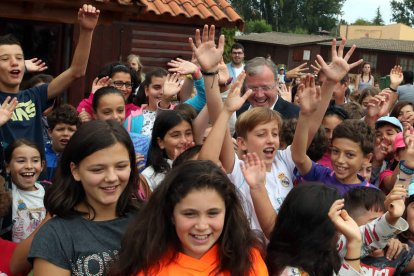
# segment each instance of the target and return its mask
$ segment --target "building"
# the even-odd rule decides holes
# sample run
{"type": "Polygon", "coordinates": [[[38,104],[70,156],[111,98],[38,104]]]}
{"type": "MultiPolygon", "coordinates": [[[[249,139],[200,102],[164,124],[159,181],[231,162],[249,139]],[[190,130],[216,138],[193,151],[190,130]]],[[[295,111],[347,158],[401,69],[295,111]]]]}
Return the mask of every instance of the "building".
{"type": "Polygon", "coordinates": [[[414,29],[404,24],[399,23],[397,24],[393,24],[381,26],[361,25],[340,25],[340,36],[349,39],[355,39],[366,38],[381,39],[404,40],[414,40],[414,29]]]}
{"type": "Polygon", "coordinates": [[[242,31],[244,22],[226,0],[81,0],[0,0],[0,34],[13,33],[21,40],[26,58],[38,57],[46,61],[49,66],[48,73],[55,75],[63,71],[69,66],[79,30],[76,25],[77,20],[76,16],[78,8],[84,3],[94,5],[101,10],[99,25],[95,30],[88,68],[85,78],[76,81],[63,100],[75,105],[90,92],[90,88],[92,81],[103,66],[112,61],[123,61],[131,53],[140,55],[146,70],[159,66],[165,67],[167,61],[176,57],[191,58],[191,50],[188,43],[188,37],[193,36],[195,29],[201,27],[205,24],[216,24],[219,33],[221,27],[236,27],[242,31]]]}

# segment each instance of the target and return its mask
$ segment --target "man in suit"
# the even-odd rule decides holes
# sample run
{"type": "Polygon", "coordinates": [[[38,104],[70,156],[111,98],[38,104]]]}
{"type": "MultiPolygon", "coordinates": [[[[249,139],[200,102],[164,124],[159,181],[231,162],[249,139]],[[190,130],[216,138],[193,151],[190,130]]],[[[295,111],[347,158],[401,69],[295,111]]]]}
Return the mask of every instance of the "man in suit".
{"type": "Polygon", "coordinates": [[[278,83],[275,74],[277,71],[277,66],[270,60],[262,57],[258,57],[250,60],[246,63],[245,68],[246,75],[245,84],[245,89],[252,89],[253,91],[252,95],[248,98],[248,102],[244,105],[236,112],[237,116],[252,107],[267,107],[277,111],[280,113],[283,119],[298,117],[299,111],[299,107],[285,100],[280,96],[278,94],[278,83]]]}

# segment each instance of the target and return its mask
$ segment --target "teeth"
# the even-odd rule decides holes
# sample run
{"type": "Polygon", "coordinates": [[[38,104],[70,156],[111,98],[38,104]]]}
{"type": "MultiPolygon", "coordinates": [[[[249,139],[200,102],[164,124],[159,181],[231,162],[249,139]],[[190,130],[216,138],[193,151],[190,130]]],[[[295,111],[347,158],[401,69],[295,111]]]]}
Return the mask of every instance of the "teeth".
{"type": "Polygon", "coordinates": [[[33,172],[29,172],[25,173],[22,173],[23,176],[34,176],[35,173],[33,172]]]}
{"type": "Polygon", "coordinates": [[[266,99],[256,99],[256,102],[261,103],[267,102],[266,101],[266,99]]]}
{"type": "Polygon", "coordinates": [[[111,190],[115,190],[116,186],[111,186],[113,187],[105,187],[102,189],[110,191],[111,190]]]}
{"type": "Polygon", "coordinates": [[[199,240],[206,240],[207,239],[209,235],[193,235],[193,237],[199,240]]]}

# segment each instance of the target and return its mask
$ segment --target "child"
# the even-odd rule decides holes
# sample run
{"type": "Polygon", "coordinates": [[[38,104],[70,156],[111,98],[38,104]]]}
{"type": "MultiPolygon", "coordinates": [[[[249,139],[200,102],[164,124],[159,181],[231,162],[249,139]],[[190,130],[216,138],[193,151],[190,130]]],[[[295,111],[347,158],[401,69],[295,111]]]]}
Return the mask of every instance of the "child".
{"type": "Polygon", "coordinates": [[[74,107],[70,105],[65,104],[56,108],[52,113],[48,115],[47,119],[49,128],[48,133],[51,138],[51,143],[46,145],[45,151],[46,155],[46,180],[50,182],[54,179],[55,171],[58,163],[59,157],[63,151],[70,139],[77,129],[80,122],[79,120],[78,113],[74,107]]]}
{"type": "MultiPolygon", "coordinates": [[[[130,67],[136,71],[136,73],[138,84],[139,85],[142,83],[145,78],[145,76],[143,73],[143,66],[138,55],[132,54],[131,54],[127,56],[127,62],[130,67]]],[[[138,88],[138,86],[136,90],[132,90],[134,91],[134,94],[138,88]]]]}
{"type": "Polygon", "coordinates": [[[88,98],[81,101],[77,108],[77,110],[80,114],[82,118],[86,118],[82,122],[88,121],[88,116],[89,118],[93,117],[93,110],[92,108],[94,95],[98,89],[106,86],[110,85],[116,88],[121,91],[123,96],[125,100],[125,116],[129,116],[132,111],[139,109],[140,108],[132,103],[133,99],[133,93],[137,88],[139,84],[136,75],[135,71],[126,65],[122,63],[116,62],[105,66],[94,81],[93,83],[92,90],[88,98]]]}
{"type": "MultiPolygon", "coordinates": [[[[362,259],[361,262],[362,270],[368,275],[399,275],[403,272],[414,272],[414,251],[407,251],[404,245],[403,245],[397,240],[391,239],[385,249],[377,249],[368,256],[362,259]]],[[[347,192],[345,196],[345,209],[359,226],[364,225],[382,216],[386,211],[385,204],[384,206],[385,197],[382,191],[375,189],[371,189],[364,187],[358,187],[347,192]]],[[[405,194],[406,192],[403,188],[393,189],[394,194],[405,194]]]]}
{"type": "Polygon", "coordinates": [[[172,163],[175,159],[178,156],[188,148],[193,145],[193,133],[191,120],[174,110],[167,110],[162,112],[157,116],[152,133],[146,166],[146,168],[142,173],[143,178],[140,179],[144,181],[154,190],[159,183],[164,179],[165,175],[171,168],[172,163]]]}
{"type": "Polygon", "coordinates": [[[57,180],[50,188],[45,198],[45,206],[53,217],[40,228],[34,238],[28,259],[34,263],[34,275],[58,275],[81,274],[104,275],[108,272],[111,261],[115,258],[120,247],[121,237],[129,221],[137,208],[137,201],[134,192],[137,179],[134,148],[126,130],[118,123],[112,120],[106,121],[96,120],[82,125],[72,137],[62,154],[57,180]]]}
{"type": "Polygon", "coordinates": [[[19,91],[19,87],[23,77],[24,71],[24,58],[22,49],[18,41],[8,36],[4,36],[0,38],[0,52],[2,68],[0,83],[0,102],[3,103],[7,97],[17,97],[19,104],[14,113],[11,121],[1,127],[0,138],[6,145],[19,138],[23,137],[36,143],[43,153],[45,147],[43,142],[41,118],[43,110],[47,108],[47,100],[58,96],[69,87],[74,80],[84,75],[87,67],[93,32],[98,20],[100,11],[93,6],[84,4],[79,10],[78,14],[78,18],[80,26],[79,40],[75,50],[71,66],[65,71],[54,79],[50,84],[19,91]]]}
{"type": "Polygon", "coordinates": [[[266,267],[258,250],[259,246],[258,240],[250,229],[235,188],[226,176],[224,172],[210,161],[196,161],[185,162],[171,171],[164,180],[155,190],[147,204],[126,233],[114,275],[268,275],[266,267]]]}
{"type": "Polygon", "coordinates": [[[99,120],[108,120],[113,119],[117,121],[121,124],[125,121],[125,99],[121,91],[116,88],[112,86],[106,86],[108,87],[103,87],[97,90],[94,95],[92,104],[93,112],[93,118],[99,120]]]}
{"type": "Polygon", "coordinates": [[[307,75],[306,80],[305,89],[300,97],[301,109],[292,146],[292,158],[294,162],[298,173],[300,177],[307,181],[320,181],[332,187],[336,188],[341,195],[345,194],[348,190],[358,186],[376,187],[365,181],[358,173],[364,160],[370,160],[372,156],[373,146],[373,134],[371,128],[362,121],[358,120],[346,120],[340,124],[334,129],[331,144],[331,158],[333,170],[313,162],[306,154],[306,149],[308,142],[309,123],[315,119],[313,115],[317,108],[319,103],[320,92],[315,86],[313,77],[307,75]]]}
{"type": "Polygon", "coordinates": [[[10,179],[12,192],[12,210],[11,214],[12,222],[12,238],[13,242],[19,243],[30,235],[41,222],[45,216],[46,212],[43,202],[45,191],[41,184],[37,182],[38,178],[44,167],[45,161],[44,155],[37,145],[25,139],[18,139],[11,144],[6,148],[5,152],[6,172],[10,175],[10,179]]]}

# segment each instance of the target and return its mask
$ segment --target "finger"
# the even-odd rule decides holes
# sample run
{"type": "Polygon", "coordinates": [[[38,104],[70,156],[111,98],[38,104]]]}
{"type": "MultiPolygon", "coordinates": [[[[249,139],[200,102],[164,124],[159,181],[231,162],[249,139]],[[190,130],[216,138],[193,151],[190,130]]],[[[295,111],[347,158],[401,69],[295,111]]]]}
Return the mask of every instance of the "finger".
{"type": "Polygon", "coordinates": [[[202,41],[200,42],[207,42],[208,40],[208,33],[209,29],[207,24],[205,24],[203,30],[202,37],[202,41]]]}
{"type": "Polygon", "coordinates": [[[347,52],[344,58],[344,60],[348,61],[350,57],[351,57],[353,53],[356,48],[356,46],[354,43],[348,52],[347,52]]]}
{"type": "MultiPolygon", "coordinates": [[[[218,47],[217,47],[222,53],[224,50],[225,41],[225,37],[224,35],[220,35],[218,42],[218,47]]],[[[223,59],[222,62],[224,63],[223,59]]]]}
{"type": "Polygon", "coordinates": [[[196,33],[195,40],[197,48],[198,46],[199,48],[199,46],[201,43],[201,36],[199,28],[198,30],[197,28],[196,33]]]}
{"type": "Polygon", "coordinates": [[[343,58],[343,54],[345,45],[346,43],[346,39],[344,38],[342,38],[340,45],[338,49],[338,57],[343,58]]]}
{"type": "Polygon", "coordinates": [[[349,65],[350,69],[354,68],[360,65],[363,61],[363,59],[361,59],[349,65]]]}
{"type": "MultiPolygon", "coordinates": [[[[337,39],[333,39],[331,45],[331,55],[332,59],[335,57],[337,57],[336,40],[337,39]]],[[[321,63],[322,65],[324,64],[322,63],[321,63]]],[[[318,56],[317,57],[318,59],[318,56]]]]}
{"type": "MultiPolygon", "coordinates": [[[[320,67],[321,69],[326,66],[327,66],[327,65],[323,58],[319,54],[316,56],[318,63],[319,61],[319,63],[321,67],[320,67]]],[[[336,54],[336,49],[335,52],[336,54]]]]}
{"type": "Polygon", "coordinates": [[[189,39],[189,43],[192,50],[194,53],[197,49],[197,48],[193,41],[194,40],[190,37],[189,39]]]}
{"type": "Polygon", "coordinates": [[[215,40],[215,25],[211,25],[210,27],[209,34],[209,38],[208,38],[209,40],[214,42],[215,40]]]}

